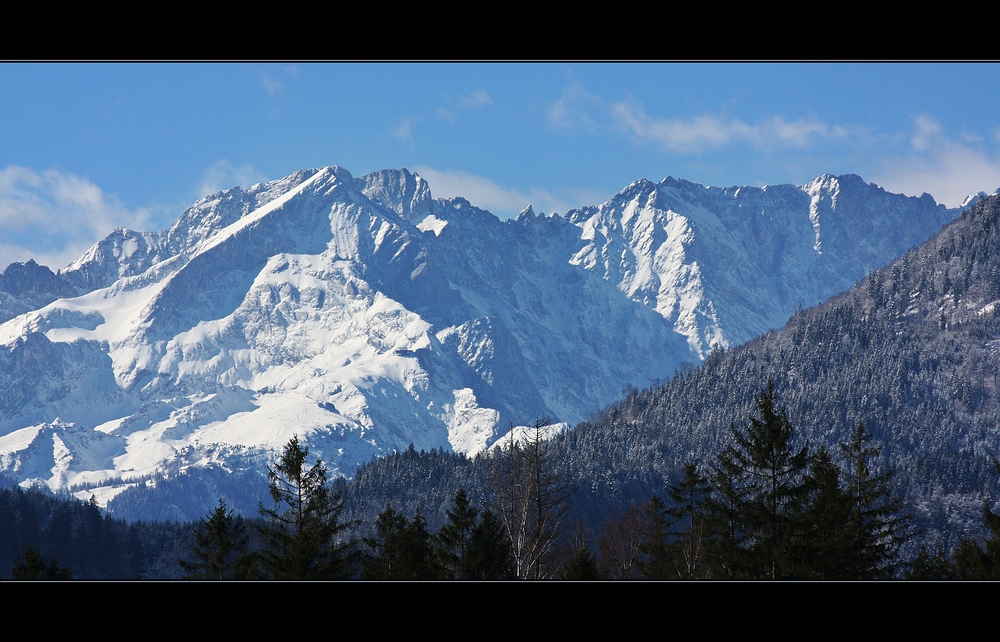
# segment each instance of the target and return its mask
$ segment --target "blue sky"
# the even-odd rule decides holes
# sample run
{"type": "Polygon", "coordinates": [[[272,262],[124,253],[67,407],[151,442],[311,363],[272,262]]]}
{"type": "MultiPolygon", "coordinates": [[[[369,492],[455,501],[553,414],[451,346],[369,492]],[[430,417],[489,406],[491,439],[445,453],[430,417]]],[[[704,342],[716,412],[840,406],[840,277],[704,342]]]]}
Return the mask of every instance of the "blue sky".
{"type": "Polygon", "coordinates": [[[456,64],[75,64],[0,63],[0,266],[31,257],[54,268],[64,266],[119,224],[143,231],[166,228],[194,199],[220,189],[278,178],[302,168],[337,164],[357,175],[383,168],[408,167],[428,179],[434,196],[461,196],[505,218],[532,202],[536,211],[552,212],[602,202],[639,177],[657,181],[669,175],[708,185],[802,184],[822,174],[854,173],[891,191],[914,195],[925,192],[954,207],[968,194],[1000,188],[1000,65],[994,63],[782,64],[592,64],[588,63],[456,64]]]}

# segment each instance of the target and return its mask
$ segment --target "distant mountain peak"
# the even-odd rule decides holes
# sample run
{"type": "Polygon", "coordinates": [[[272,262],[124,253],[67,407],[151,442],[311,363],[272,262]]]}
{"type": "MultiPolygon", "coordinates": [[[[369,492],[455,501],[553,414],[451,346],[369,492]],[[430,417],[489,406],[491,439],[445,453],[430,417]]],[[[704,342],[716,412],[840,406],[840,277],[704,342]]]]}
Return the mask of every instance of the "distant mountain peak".
{"type": "Polygon", "coordinates": [[[213,462],[232,467],[256,465],[296,433],[336,471],[348,475],[370,457],[414,446],[480,452],[509,429],[545,415],[572,424],[616,399],[622,389],[668,377],[684,362],[698,362],[715,346],[730,347],[784,323],[799,306],[814,305],[850,285],[940,228],[955,213],[912,199],[841,184],[838,203],[813,199],[800,187],[721,189],[669,178],[657,184],[640,178],[605,203],[546,217],[527,206],[513,222],[503,221],[461,197],[434,200],[427,181],[406,169],[381,170],[357,177],[336,165],[199,198],[166,230],[145,233],[116,229],[58,276],[39,266],[18,268],[0,285],[0,393],[0,449],[0,462],[20,481],[36,480],[58,489],[81,483],[103,502],[124,488],[119,478],[151,479],[213,462]]]}

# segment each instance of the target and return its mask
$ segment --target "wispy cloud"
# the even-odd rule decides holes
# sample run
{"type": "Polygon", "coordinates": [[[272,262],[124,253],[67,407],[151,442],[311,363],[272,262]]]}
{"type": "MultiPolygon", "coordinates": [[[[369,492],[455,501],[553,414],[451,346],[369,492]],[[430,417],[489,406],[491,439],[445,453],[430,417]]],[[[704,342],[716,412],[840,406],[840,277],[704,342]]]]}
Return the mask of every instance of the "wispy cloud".
{"type": "Polygon", "coordinates": [[[223,159],[214,162],[205,170],[198,188],[198,197],[211,194],[238,186],[246,188],[255,183],[266,181],[267,177],[256,170],[252,165],[246,164],[236,168],[227,160],[223,159]]]}
{"type": "Polygon", "coordinates": [[[913,195],[929,192],[939,202],[954,207],[960,205],[966,196],[982,191],[991,192],[1000,187],[1000,160],[995,153],[991,155],[984,147],[963,134],[951,138],[939,122],[929,115],[920,115],[914,118],[914,128],[909,137],[909,151],[885,157],[880,161],[881,167],[873,179],[887,190],[913,195]]]}
{"type": "Polygon", "coordinates": [[[595,130],[598,126],[598,120],[602,118],[601,114],[607,111],[607,107],[602,99],[587,92],[580,83],[571,80],[564,88],[560,98],[548,109],[548,121],[552,127],[560,129],[572,129],[578,127],[583,127],[589,130],[595,130]]]}
{"type": "Polygon", "coordinates": [[[445,120],[450,124],[454,124],[458,121],[460,111],[464,109],[477,109],[493,104],[493,100],[485,90],[477,90],[456,99],[445,96],[446,105],[438,107],[435,111],[404,119],[392,132],[393,136],[400,140],[411,144],[415,143],[414,130],[416,125],[423,121],[445,120]]]}
{"type": "Polygon", "coordinates": [[[477,90],[469,94],[461,97],[460,102],[461,105],[466,108],[477,108],[493,104],[493,100],[485,90],[477,90]]]}
{"type": "Polygon", "coordinates": [[[815,118],[788,119],[779,114],[753,123],[713,114],[702,114],[686,118],[656,116],[649,114],[643,105],[632,99],[609,102],[598,96],[588,93],[580,83],[570,79],[560,97],[548,110],[548,122],[555,129],[570,129],[581,127],[593,132],[601,129],[623,134],[637,144],[650,144],[670,152],[692,154],[738,143],[750,144],[758,148],[791,147],[806,148],[818,139],[845,138],[859,132],[846,127],[827,124],[815,118]]]}
{"type": "Polygon", "coordinates": [[[439,107],[436,112],[440,118],[447,120],[452,124],[456,121],[456,117],[454,113],[447,109],[443,107],[439,107]]]}
{"type": "Polygon", "coordinates": [[[126,207],[113,195],[107,194],[87,179],[54,170],[40,171],[18,166],[9,166],[0,170],[0,250],[0,270],[13,261],[24,261],[31,258],[54,269],[63,267],[77,258],[89,247],[120,225],[144,232],[153,215],[148,209],[133,210],[126,207]]]}
{"type": "Polygon", "coordinates": [[[851,134],[848,128],[829,125],[815,118],[790,120],[778,115],[751,124],[739,119],[707,114],[686,118],[667,118],[650,116],[640,105],[630,102],[620,102],[611,104],[610,111],[614,123],[637,143],[658,145],[663,150],[681,153],[694,153],[737,143],[748,143],[758,148],[792,147],[799,148],[809,147],[817,139],[844,138],[851,134]]]}
{"type": "Polygon", "coordinates": [[[503,218],[513,217],[530,203],[536,213],[564,212],[573,207],[583,204],[567,201],[545,190],[530,187],[527,192],[502,186],[485,177],[458,170],[439,170],[426,166],[417,166],[413,169],[428,182],[432,193],[436,198],[464,197],[476,206],[489,211],[503,218]]]}
{"type": "Polygon", "coordinates": [[[928,115],[920,115],[914,119],[915,131],[910,140],[913,149],[919,152],[926,152],[934,142],[941,140],[941,124],[928,115]]]}
{"type": "Polygon", "coordinates": [[[271,98],[274,98],[280,91],[284,89],[284,83],[282,80],[274,78],[265,73],[262,75],[261,84],[262,88],[266,91],[271,98]]]}
{"type": "Polygon", "coordinates": [[[408,118],[401,122],[392,132],[394,137],[402,141],[410,143],[414,143],[413,130],[413,126],[417,123],[419,119],[413,118],[408,118]]]}

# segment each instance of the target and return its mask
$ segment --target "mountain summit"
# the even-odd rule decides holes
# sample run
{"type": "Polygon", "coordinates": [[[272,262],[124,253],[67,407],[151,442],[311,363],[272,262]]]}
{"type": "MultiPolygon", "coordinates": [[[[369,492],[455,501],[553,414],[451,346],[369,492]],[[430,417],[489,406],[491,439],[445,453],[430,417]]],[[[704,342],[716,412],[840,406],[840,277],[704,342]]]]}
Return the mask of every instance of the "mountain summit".
{"type": "Polygon", "coordinates": [[[337,472],[348,475],[371,457],[413,446],[479,453],[510,429],[545,415],[572,425],[616,399],[623,389],[670,376],[683,362],[698,362],[715,347],[730,347],[784,323],[796,309],[822,301],[921,242],[958,214],[926,197],[893,195],[854,176],[824,176],[804,186],[712,188],[669,177],[658,184],[640,179],[602,205],[544,217],[527,208],[515,219],[503,221],[463,199],[433,199],[427,181],[406,170],[383,170],[356,179],[345,169],[334,166],[297,172],[281,180],[220,192],[195,202],[168,230],[146,234],[118,228],[58,275],[36,264],[12,264],[0,278],[0,398],[0,468],[18,482],[69,488],[105,502],[130,484],[176,475],[193,468],[257,469],[296,433],[337,472]]]}

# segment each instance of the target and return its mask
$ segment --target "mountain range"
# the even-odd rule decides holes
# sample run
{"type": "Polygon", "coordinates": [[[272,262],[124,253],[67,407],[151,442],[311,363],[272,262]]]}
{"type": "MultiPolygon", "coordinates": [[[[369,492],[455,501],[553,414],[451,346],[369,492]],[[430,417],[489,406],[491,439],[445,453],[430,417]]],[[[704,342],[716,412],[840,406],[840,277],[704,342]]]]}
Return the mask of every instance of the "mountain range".
{"type": "Polygon", "coordinates": [[[414,446],[474,454],[488,447],[513,427],[547,416],[567,427],[584,421],[634,387],[643,387],[785,323],[795,312],[826,300],[925,240],[959,214],[930,198],[892,194],[855,176],[824,176],[802,186],[715,188],[674,179],[636,181],[602,205],[546,215],[527,209],[504,221],[461,198],[433,199],[428,182],[406,170],[384,170],[357,178],[336,166],[300,171],[280,180],[219,192],[197,201],[166,231],[143,233],[119,228],[58,273],[32,263],[9,265],[0,280],[0,471],[16,484],[42,484],[106,502],[130,486],[179,476],[193,470],[258,471],[296,433],[337,473],[350,477],[368,459],[414,446]]]}

